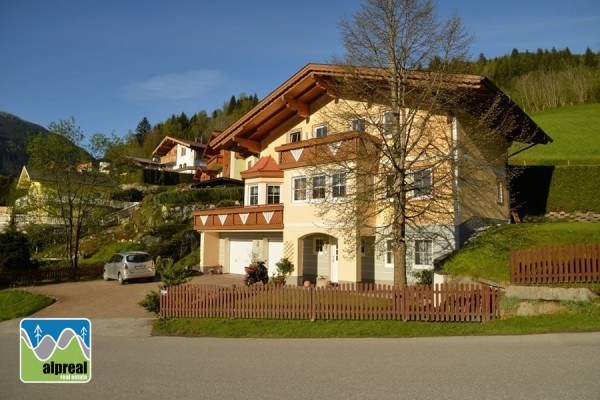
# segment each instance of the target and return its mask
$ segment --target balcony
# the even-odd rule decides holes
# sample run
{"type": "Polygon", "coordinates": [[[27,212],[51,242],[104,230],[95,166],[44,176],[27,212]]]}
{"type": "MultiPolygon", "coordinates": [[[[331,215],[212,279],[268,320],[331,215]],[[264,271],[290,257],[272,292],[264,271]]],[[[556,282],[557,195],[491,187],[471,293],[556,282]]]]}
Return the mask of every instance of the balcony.
{"type": "Polygon", "coordinates": [[[283,219],[283,204],[275,204],[273,205],[264,205],[237,207],[229,207],[209,209],[195,211],[192,215],[194,219],[194,229],[198,231],[216,231],[269,230],[281,230],[284,228],[283,219]]]}
{"type": "MultiPolygon", "coordinates": [[[[274,149],[280,153],[279,167],[283,170],[293,168],[298,168],[321,163],[332,163],[342,160],[350,160],[356,158],[357,151],[363,153],[367,150],[365,147],[365,141],[361,139],[361,134],[356,132],[346,132],[325,137],[303,140],[278,146],[274,149]]],[[[380,141],[374,137],[368,136],[372,145],[380,141]]]]}
{"type": "Polygon", "coordinates": [[[220,153],[208,159],[206,166],[207,170],[212,171],[220,171],[223,169],[223,165],[224,157],[222,153],[220,153]]]}
{"type": "Polygon", "coordinates": [[[175,154],[170,154],[172,155],[168,155],[160,157],[160,164],[163,165],[175,164],[177,160],[177,155],[175,154]]]}

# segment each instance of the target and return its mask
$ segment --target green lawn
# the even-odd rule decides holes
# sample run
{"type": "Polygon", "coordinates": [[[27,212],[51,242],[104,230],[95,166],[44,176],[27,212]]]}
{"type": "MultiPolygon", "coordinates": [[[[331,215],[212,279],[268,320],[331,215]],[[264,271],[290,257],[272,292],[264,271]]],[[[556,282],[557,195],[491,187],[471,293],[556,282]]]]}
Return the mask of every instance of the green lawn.
{"type": "MultiPolygon", "coordinates": [[[[531,114],[531,118],[555,141],[546,145],[538,145],[510,158],[510,164],[515,165],[600,165],[600,103],[593,103],[546,110],[531,114]]],[[[511,154],[524,146],[516,143],[511,150],[511,154]]]]}
{"type": "Polygon", "coordinates": [[[556,222],[558,223],[534,223],[503,225],[490,228],[486,233],[465,246],[444,264],[443,269],[454,276],[461,275],[488,279],[499,282],[510,282],[509,271],[510,249],[522,249],[557,244],[580,243],[600,243],[600,224],[592,223],[556,222]]]}
{"type": "Polygon", "coordinates": [[[210,319],[188,318],[157,319],[153,326],[153,335],[201,337],[252,338],[354,338],[377,337],[381,338],[490,335],[513,335],[569,332],[600,331],[600,300],[592,303],[562,303],[564,311],[557,314],[549,314],[532,317],[514,317],[481,323],[455,322],[352,321],[344,320],[317,321],[301,320],[231,319],[210,319]]]}
{"type": "Polygon", "coordinates": [[[29,316],[37,311],[46,307],[55,302],[55,300],[49,297],[43,295],[35,294],[20,290],[5,289],[0,291],[0,321],[29,316]]]}

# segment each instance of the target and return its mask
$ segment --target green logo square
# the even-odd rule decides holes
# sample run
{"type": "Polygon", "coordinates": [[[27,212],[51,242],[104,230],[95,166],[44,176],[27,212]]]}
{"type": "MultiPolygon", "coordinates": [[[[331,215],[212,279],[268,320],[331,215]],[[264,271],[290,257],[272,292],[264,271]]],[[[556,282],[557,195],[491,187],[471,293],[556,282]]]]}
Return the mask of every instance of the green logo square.
{"type": "Polygon", "coordinates": [[[29,383],[85,383],[91,380],[91,323],[89,319],[79,318],[24,318],[20,324],[20,377],[22,382],[29,383]]]}

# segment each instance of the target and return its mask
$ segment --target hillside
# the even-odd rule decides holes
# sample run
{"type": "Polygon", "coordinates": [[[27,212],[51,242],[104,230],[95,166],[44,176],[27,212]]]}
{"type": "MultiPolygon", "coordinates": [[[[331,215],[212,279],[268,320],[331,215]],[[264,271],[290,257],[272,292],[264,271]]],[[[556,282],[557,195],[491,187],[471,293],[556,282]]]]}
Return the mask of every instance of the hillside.
{"type": "Polygon", "coordinates": [[[0,111],[0,175],[7,176],[18,176],[23,166],[27,162],[28,156],[26,150],[26,144],[30,134],[46,134],[49,132],[40,125],[26,121],[12,114],[6,112],[0,111]]]}
{"type": "MultiPolygon", "coordinates": [[[[583,104],[546,110],[530,114],[531,118],[555,141],[546,145],[539,145],[524,151],[510,158],[510,164],[515,165],[600,165],[600,102],[590,104],[583,104]]],[[[512,153],[523,147],[513,146],[512,153]]]]}

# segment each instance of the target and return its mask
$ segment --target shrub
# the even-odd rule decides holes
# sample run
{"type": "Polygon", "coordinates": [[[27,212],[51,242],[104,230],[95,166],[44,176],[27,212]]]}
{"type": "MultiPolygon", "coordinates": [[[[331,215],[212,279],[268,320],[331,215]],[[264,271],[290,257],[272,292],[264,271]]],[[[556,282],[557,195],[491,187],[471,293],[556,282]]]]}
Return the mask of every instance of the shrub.
{"type": "Polygon", "coordinates": [[[158,315],[160,311],[160,297],[161,295],[159,291],[155,290],[152,290],[145,295],[145,296],[138,304],[145,308],[147,311],[152,312],[158,315]]]}
{"type": "Polygon", "coordinates": [[[144,194],[140,190],[133,188],[128,189],[116,191],[111,194],[111,198],[112,200],[132,202],[139,202],[143,200],[144,194]]]}
{"type": "Polygon", "coordinates": [[[157,271],[160,275],[163,286],[159,286],[158,290],[152,290],[146,294],[144,298],[138,303],[148,311],[152,312],[158,315],[160,311],[160,300],[161,294],[159,290],[183,284],[189,282],[189,272],[186,266],[179,264],[175,264],[171,258],[163,259],[158,256],[155,263],[157,271]]]}
{"type": "Polygon", "coordinates": [[[433,271],[431,270],[416,270],[418,271],[413,271],[412,275],[414,276],[417,282],[417,284],[422,285],[432,285],[433,283],[433,271]]]}

